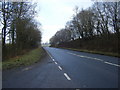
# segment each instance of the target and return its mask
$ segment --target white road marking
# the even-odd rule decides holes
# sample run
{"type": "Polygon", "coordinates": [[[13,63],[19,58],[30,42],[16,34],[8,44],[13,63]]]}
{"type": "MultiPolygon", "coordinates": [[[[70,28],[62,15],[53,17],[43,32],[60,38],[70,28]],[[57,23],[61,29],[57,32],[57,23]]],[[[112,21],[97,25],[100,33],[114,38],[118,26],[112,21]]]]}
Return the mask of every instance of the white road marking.
{"type": "Polygon", "coordinates": [[[59,66],[57,67],[61,70],[63,69],[59,66]]]}
{"type": "MultiPolygon", "coordinates": [[[[56,65],[57,63],[57,61],[56,63],[54,59],[46,50],[47,53],[50,57],[55,63],[56,65]]],[[[68,80],[72,80],[71,79],[65,72],[64,75],[68,80]]],[[[59,66],[57,67],[61,70],[63,69],[59,66]]]]}
{"type": "Polygon", "coordinates": [[[54,59],[51,60],[56,61],[54,59]]]}
{"type": "Polygon", "coordinates": [[[57,64],[57,62],[54,63],[57,64]]]}
{"type": "Polygon", "coordinates": [[[93,58],[96,60],[102,61],[104,60],[97,58],[93,58]]]}
{"type": "Polygon", "coordinates": [[[29,67],[22,69],[22,71],[26,71],[32,68],[33,67],[29,67]]]}
{"type": "Polygon", "coordinates": [[[71,79],[65,72],[64,75],[68,80],[72,80],[71,79]]]}
{"type": "Polygon", "coordinates": [[[47,52],[49,51],[46,51],[48,55],[49,55],[51,59],[53,59],[52,56],[47,52]]]}
{"type": "Polygon", "coordinates": [[[104,61],[102,59],[90,57],[81,55],[78,55],[73,53],[67,52],[70,54],[80,57],[91,59],[97,60],[100,61],[104,61]]]}
{"type": "Polygon", "coordinates": [[[120,67],[120,65],[108,62],[104,61],[104,60],[97,58],[90,57],[86,56],[78,55],[73,53],[67,52],[67,53],[80,57],[91,59],[100,61],[110,65],[114,65],[115,66],[120,67]]]}
{"type": "Polygon", "coordinates": [[[53,59],[52,55],[51,58],[52,59],[53,59]]]}
{"type": "Polygon", "coordinates": [[[119,67],[120,67],[120,65],[111,63],[109,62],[104,62],[104,63],[112,65],[119,67]]]}

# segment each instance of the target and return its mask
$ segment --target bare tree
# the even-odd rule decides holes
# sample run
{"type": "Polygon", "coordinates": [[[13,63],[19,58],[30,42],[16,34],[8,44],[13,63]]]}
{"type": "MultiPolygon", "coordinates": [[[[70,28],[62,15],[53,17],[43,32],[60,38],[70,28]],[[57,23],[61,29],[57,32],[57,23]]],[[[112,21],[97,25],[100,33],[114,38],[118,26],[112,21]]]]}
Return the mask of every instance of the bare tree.
{"type": "Polygon", "coordinates": [[[10,3],[8,2],[4,2],[6,1],[2,2],[1,6],[2,5],[1,7],[3,8],[0,10],[1,16],[2,14],[1,19],[1,23],[3,24],[2,33],[2,43],[4,49],[5,45],[6,37],[9,31],[7,31],[7,29],[9,25],[10,16],[10,12],[11,8],[10,7],[10,3]]]}

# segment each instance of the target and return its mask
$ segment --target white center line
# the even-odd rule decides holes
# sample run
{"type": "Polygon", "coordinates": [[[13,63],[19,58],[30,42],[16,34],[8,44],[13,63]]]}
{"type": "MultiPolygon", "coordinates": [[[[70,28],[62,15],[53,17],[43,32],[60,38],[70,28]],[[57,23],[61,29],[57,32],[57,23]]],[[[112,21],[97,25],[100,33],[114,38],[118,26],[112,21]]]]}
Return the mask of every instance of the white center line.
{"type": "Polygon", "coordinates": [[[48,55],[49,55],[51,59],[53,59],[52,56],[47,52],[49,51],[46,51],[48,55]]]}
{"type": "Polygon", "coordinates": [[[63,69],[59,66],[57,67],[61,70],[63,69]]]}
{"type": "Polygon", "coordinates": [[[109,62],[104,62],[104,63],[112,65],[119,67],[120,67],[120,65],[111,63],[109,62]]]}
{"type": "MultiPolygon", "coordinates": [[[[56,65],[57,63],[57,61],[56,63],[54,59],[46,50],[47,53],[54,62],[56,65]]],[[[65,72],[64,75],[67,79],[67,80],[71,80],[71,79],[65,72]]],[[[63,69],[59,66],[57,67],[61,70],[63,69]]]]}
{"type": "Polygon", "coordinates": [[[71,79],[65,72],[64,75],[68,80],[72,80],[71,79]]]}
{"type": "Polygon", "coordinates": [[[57,64],[57,62],[54,63],[57,64]]]}
{"type": "Polygon", "coordinates": [[[51,60],[56,61],[54,59],[51,60]]]}

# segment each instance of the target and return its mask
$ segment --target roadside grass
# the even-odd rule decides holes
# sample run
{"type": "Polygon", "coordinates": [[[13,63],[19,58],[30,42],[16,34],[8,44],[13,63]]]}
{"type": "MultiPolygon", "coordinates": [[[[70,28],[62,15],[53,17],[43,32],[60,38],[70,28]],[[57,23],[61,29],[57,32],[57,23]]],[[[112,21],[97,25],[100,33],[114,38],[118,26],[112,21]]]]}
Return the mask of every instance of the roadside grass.
{"type": "Polygon", "coordinates": [[[71,48],[67,48],[63,47],[63,49],[73,50],[76,51],[85,52],[97,54],[105,55],[117,57],[120,57],[120,54],[118,53],[106,52],[101,51],[97,51],[93,50],[95,51],[90,50],[80,49],[71,48]]]}
{"type": "Polygon", "coordinates": [[[4,70],[13,68],[21,66],[25,66],[30,65],[34,63],[37,63],[39,60],[40,62],[40,60],[45,54],[45,52],[43,48],[39,48],[32,50],[21,56],[18,56],[10,59],[2,62],[2,69],[4,70]]]}

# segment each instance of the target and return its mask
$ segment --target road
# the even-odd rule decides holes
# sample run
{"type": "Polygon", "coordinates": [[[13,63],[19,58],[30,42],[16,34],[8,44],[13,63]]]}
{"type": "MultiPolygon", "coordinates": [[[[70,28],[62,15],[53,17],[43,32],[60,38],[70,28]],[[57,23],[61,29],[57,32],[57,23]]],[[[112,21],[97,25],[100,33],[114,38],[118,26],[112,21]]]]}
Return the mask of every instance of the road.
{"type": "Polygon", "coordinates": [[[118,71],[120,66],[119,64],[119,60],[120,58],[102,55],[96,54],[87,53],[83,52],[79,52],[70,50],[54,48],[50,47],[44,47],[47,53],[46,57],[40,62],[30,66],[17,68],[15,69],[8,70],[3,72],[3,88],[118,88],[118,71]]]}

